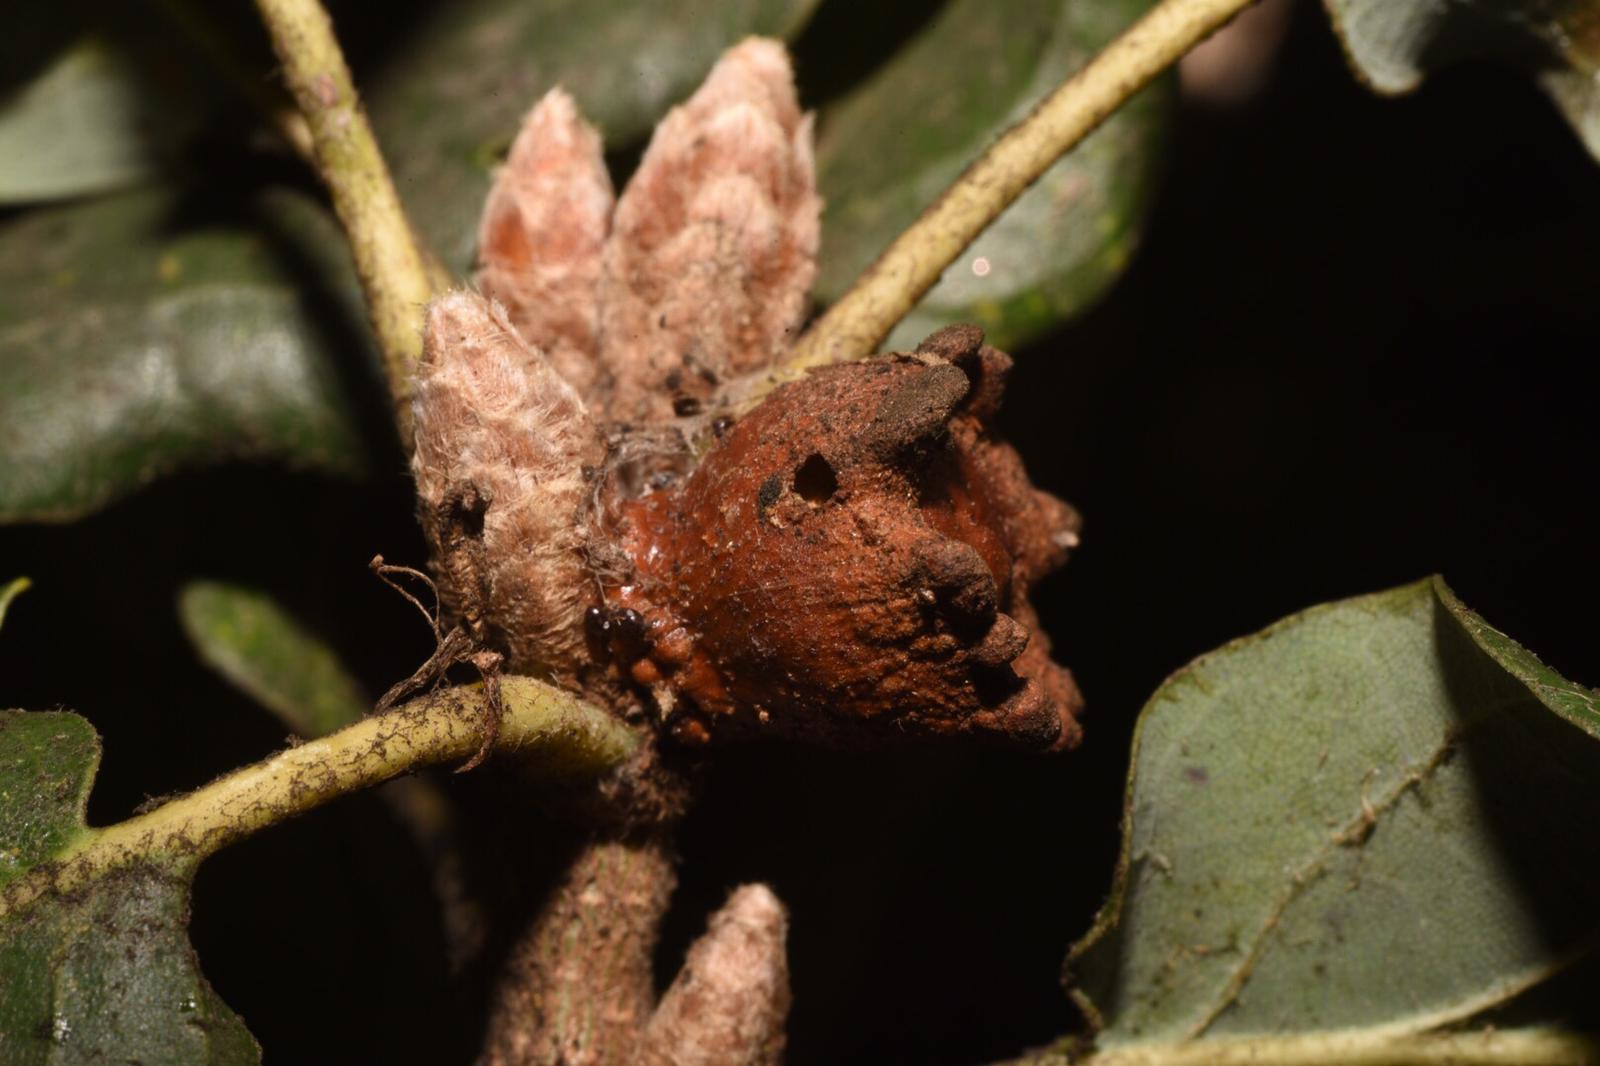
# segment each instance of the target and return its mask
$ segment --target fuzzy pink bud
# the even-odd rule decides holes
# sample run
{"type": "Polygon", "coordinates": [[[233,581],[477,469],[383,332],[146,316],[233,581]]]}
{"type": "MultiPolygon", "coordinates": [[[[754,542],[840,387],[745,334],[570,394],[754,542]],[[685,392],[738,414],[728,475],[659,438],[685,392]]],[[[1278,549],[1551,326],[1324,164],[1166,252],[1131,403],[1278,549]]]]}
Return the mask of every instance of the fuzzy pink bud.
{"type": "Polygon", "coordinates": [[[591,404],[604,389],[597,353],[597,291],[614,198],[597,132],[582,119],[572,98],[558,88],[547,94],[526,118],[505,165],[497,174],[480,224],[478,282],[487,296],[501,303],[524,341],[546,352],[553,366],[591,404]]]}
{"type": "Polygon", "coordinates": [[[737,888],[723,907],[712,917],[707,931],[691,948],[685,963],[661,1001],[647,1029],[640,1059],[649,1066],[765,1066],[781,1062],[784,1043],[784,1022],[791,999],[786,953],[787,916],[782,904],[767,886],[755,884],[737,888]]]}
{"type": "Polygon", "coordinates": [[[751,38],[727,52],[692,98],[665,117],[617,206],[600,290],[602,357],[616,386],[610,413],[619,420],[659,421],[710,398],[726,378],[770,365],[789,344],[803,319],[818,247],[821,203],[815,190],[811,119],[800,112],[788,56],[779,42],[751,38]]]}
{"type": "Polygon", "coordinates": [[[443,595],[477,635],[506,650],[510,669],[573,680],[586,660],[582,624],[590,587],[584,564],[590,473],[603,457],[603,443],[581,398],[540,353],[523,342],[500,307],[475,292],[457,291],[437,298],[427,309],[424,353],[415,388],[415,450],[413,460],[422,523],[432,542],[443,595]]]}

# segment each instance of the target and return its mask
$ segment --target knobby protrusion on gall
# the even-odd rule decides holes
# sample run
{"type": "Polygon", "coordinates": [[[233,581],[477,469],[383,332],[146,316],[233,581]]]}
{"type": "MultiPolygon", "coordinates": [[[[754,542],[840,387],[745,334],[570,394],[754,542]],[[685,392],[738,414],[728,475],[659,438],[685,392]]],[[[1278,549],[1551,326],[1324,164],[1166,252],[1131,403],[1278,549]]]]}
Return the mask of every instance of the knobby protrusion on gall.
{"type": "Polygon", "coordinates": [[[633,580],[607,591],[615,612],[639,620],[629,664],[633,678],[654,692],[673,734],[686,741],[767,735],[855,745],[915,736],[973,735],[1050,748],[1075,745],[1080,697],[1069,673],[1052,661],[1027,596],[1030,583],[1063,561],[1077,538],[1078,518],[1066,504],[1032,487],[1014,450],[993,438],[990,426],[1011,361],[972,327],[953,327],[935,335],[915,353],[823,370],[779,390],[728,432],[684,482],[628,503],[623,542],[637,569],[633,580]]]}

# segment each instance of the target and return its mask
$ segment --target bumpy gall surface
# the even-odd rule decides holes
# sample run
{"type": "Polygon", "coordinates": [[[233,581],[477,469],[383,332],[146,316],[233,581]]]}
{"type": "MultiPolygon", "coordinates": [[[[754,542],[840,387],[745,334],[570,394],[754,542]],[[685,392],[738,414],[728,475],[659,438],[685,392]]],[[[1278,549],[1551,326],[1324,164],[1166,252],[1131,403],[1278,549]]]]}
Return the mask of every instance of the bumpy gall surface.
{"type": "Polygon", "coordinates": [[[971,326],[942,330],[912,353],[822,370],[782,388],[736,424],[682,483],[627,503],[622,533],[636,572],[630,583],[610,588],[598,628],[635,680],[652,690],[674,735],[686,742],[755,735],[794,737],[852,746],[907,735],[987,737],[1046,749],[1075,745],[1081,699],[1069,672],[1052,661],[1026,594],[1031,583],[1062,562],[1077,540],[1078,516],[1067,504],[1032,487],[1014,450],[993,438],[989,430],[1011,362],[971,326]]]}

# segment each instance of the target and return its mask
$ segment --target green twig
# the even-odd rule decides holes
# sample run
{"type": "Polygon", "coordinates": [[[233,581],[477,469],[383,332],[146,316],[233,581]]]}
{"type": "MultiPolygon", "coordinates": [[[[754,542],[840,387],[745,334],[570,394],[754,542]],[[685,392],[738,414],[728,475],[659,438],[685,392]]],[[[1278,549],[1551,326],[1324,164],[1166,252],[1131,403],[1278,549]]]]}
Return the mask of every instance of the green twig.
{"type": "Polygon", "coordinates": [[[399,413],[403,436],[409,438],[408,401],[414,365],[422,353],[422,311],[435,290],[427,255],[420,249],[359,100],[328,15],[317,0],[255,0],[283,68],[285,80],[310,129],[316,163],[350,242],[399,413]]]}
{"type": "MultiPolygon", "coordinates": [[[[485,701],[481,688],[455,688],[411,701],[396,710],[368,718],[322,738],[289,749],[115,826],[85,832],[58,860],[29,872],[0,891],[0,919],[47,894],[71,891],[115,869],[142,862],[192,864],[239,839],[317,807],[341,795],[371,787],[424,766],[466,758],[481,744],[485,701]]],[[[630,757],[638,741],[617,719],[554,687],[526,678],[505,676],[500,683],[505,715],[494,751],[538,761],[541,780],[600,773],[630,757]]]]}
{"type": "Polygon", "coordinates": [[[1164,0],[1040,103],[1030,115],[1008,131],[908,228],[799,341],[793,354],[759,392],[819,366],[868,357],[977,236],[1054,163],[1159,74],[1255,0],[1164,0]]]}
{"type": "Polygon", "coordinates": [[[31,587],[31,580],[23,575],[0,587],[0,622],[2,624],[12,601],[19,595],[31,587]]]}

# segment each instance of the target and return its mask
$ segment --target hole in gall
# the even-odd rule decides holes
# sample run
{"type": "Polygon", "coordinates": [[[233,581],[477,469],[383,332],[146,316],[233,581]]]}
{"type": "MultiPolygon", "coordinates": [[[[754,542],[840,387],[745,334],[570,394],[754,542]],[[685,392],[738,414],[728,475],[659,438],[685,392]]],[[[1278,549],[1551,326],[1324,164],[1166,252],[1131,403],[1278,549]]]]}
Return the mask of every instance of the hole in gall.
{"type": "Polygon", "coordinates": [[[826,502],[838,489],[837,477],[831,464],[819,453],[814,453],[805,460],[796,471],[794,479],[794,491],[802,498],[812,504],[820,504],[826,502]]]}

